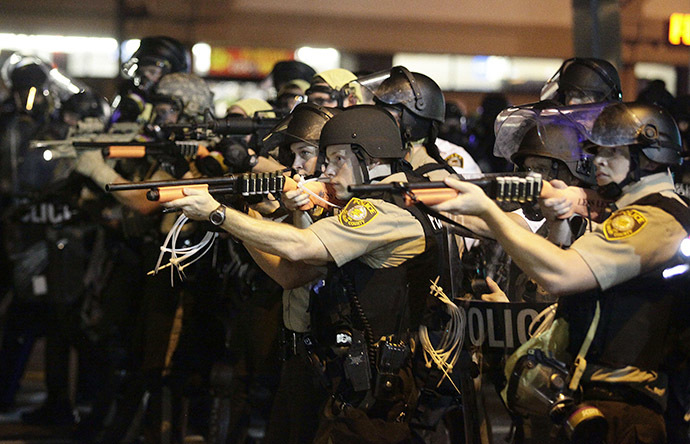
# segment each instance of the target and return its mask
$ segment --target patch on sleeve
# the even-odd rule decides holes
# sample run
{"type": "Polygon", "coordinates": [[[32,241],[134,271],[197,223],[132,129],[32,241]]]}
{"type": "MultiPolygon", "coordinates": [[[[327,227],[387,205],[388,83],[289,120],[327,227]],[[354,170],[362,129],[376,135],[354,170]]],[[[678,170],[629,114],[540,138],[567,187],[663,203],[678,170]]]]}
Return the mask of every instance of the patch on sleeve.
{"type": "Polygon", "coordinates": [[[371,221],[378,213],[378,211],[371,202],[356,198],[352,198],[338,216],[341,224],[348,227],[355,228],[361,227],[371,221]]]}
{"type": "Polygon", "coordinates": [[[639,212],[633,209],[624,209],[616,212],[605,221],[603,228],[604,234],[607,240],[617,240],[627,238],[632,236],[641,230],[647,223],[646,218],[639,212]]]}
{"type": "Polygon", "coordinates": [[[444,159],[449,166],[454,167],[464,168],[464,158],[460,155],[456,153],[453,153],[448,156],[444,159]]]}

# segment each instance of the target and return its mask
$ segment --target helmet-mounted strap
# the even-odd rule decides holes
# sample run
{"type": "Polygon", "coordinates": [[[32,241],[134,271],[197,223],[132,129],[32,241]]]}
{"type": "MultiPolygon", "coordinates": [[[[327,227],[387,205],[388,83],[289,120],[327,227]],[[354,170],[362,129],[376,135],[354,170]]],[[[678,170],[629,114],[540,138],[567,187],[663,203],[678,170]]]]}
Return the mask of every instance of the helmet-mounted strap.
{"type": "Polygon", "coordinates": [[[360,171],[361,169],[363,179],[363,183],[369,183],[370,179],[367,167],[365,155],[364,154],[358,145],[352,144],[350,146],[352,151],[355,155],[357,159],[360,166],[360,171]]]}
{"type": "Polygon", "coordinates": [[[415,97],[415,108],[422,111],[425,107],[425,103],[420,89],[414,77],[407,68],[400,66],[396,67],[407,79],[412,89],[413,93],[415,97]]]}

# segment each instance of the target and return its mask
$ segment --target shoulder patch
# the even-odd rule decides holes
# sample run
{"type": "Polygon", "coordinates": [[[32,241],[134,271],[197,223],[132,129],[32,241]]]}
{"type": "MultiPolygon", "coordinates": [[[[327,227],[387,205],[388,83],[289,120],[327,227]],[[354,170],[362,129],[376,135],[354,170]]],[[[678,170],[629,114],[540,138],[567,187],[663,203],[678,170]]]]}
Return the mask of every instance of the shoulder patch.
{"type": "Polygon", "coordinates": [[[454,167],[464,168],[464,158],[460,155],[456,153],[452,153],[444,159],[449,166],[454,167]]]}
{"type": "Polygon", "coordinates": [[[347,227],[356,228],[360,227],[366,224],[376,217],[378,213],[378,211],[371,202],[356,198],[352,198],[339,214],[338,217],[341,224],[347,227]]]}
{"type": "Polygon", "coordinates": [[[605,221],[603,228],[603,232],[607,240],[617,240],[627,238],[632,236],[638,232],[647,224],[647,220],[639,211],[632,209],[623,209],[616,212],[605,221]]]}

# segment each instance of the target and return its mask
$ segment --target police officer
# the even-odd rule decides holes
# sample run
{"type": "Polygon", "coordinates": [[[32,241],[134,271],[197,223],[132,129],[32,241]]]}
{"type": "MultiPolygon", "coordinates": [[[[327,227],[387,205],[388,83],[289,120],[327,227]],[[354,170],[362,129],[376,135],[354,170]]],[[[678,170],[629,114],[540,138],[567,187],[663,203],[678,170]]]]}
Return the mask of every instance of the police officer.
{"type": "Polygon", "coordinates": [[[46,381],[48,396],[42,407],[21,416],[27,422],[45,424],[72,424],[74,417],[67,387],[69,379],[69,346],[74,337],[74,310],[83,290],[80,280],[85,269],[88,225],[76,201],[82,182],[70,174],[73,169],[73,159],[56,159],[49,161],[43,157],[43,150],[29,148],[29,140],[53,136],[54,124],[61,124],[56,118],[57,88],[52,79],[51,66],[36,57],[13,54],[2,67],[3,78],[11,92],[11,97],[3,105],[3,113],[0,117],[0,163],[2,171],[0,190],[2,197],[2,234],[7,250],[3,255],[10,258],[11,266],[3,277],[11,276],[14,297],[10,306],[0,357],[5,364],[0,367],[0,404],[5,408],[12,407],[24,368],[37,336],[46,335],[46,381]]]}
{"type": "Polygon", "coordinates": [[[583,112],[592,112],[592,106],[600,108],[588,137],[595,153],[596,181],[602,193],[615,200],[613,213],[593,231],[585,234],[564,251],[540,237],[515,230],[512,222],[476,186],[447,179],[448,184],[460,192],[458,197],[435,206],[438,210],[474,214],[485,220],[503,247],[523,270],[553,294],[560,295],[559,310],[569,323],[570,349],[574,357],[583,343],[599,305],[601,316],[584,361],[579,361],[578,369],[582,372],[583,400],[599,409],[608,420],[607,443],[648,442],[665,442],[663,411],[666,402],[667,376],[662,370],[663,346],[669,343],[670,327],[681,323],[673,302],[678,293],[671,280],[664,279],[659,271],[675,263],[681,241],[688,236],[688,210],[675,193],[668,168],[680,160],[680,134],[671,116],[657,107],[633,102],[584,106],[583,112]]]}
{"type": "MultiPolygon", "coordinates": [[[[309,299],[311,287],[321,281],[294,288],[284,280],[279,280],[280,284],[290,288],[283,291],[282,299],[283,319],[283,329],[281,341],[283,365],[265,439],[267,443],[292,443],[311,442],[317,429],[319,411],[327,396],[327,392],[316,379],[303,342],[310,330],[309,299]]],[[[305,178],[313,178],[322,175],[325,154],[318,149],[322,129],[327,122],[339,113],[340,109],[323,107],[310,103],[305,103],[297,106],[275,130],[268,139],[283,139],[279,149],[285,154],[284,161],[292,164],[293,171],[305,178]],[[294,159],[291,163],[286,152],[290,152],[294,159]]],[[[319,205],[305,211],[298,209],[309,202],[309,195],[298,189],[283,193],[281,200],[285,207],[292,212],[292,217],[287,219],[296,227],[305,228],[320,218],[329,216],[333,214],[319,205]]],[[[261,261],[266,257],[256,250],[249,250],[259,265],[266,265],[261,261]]]]}
{"type": "Polygon", "coordinates": [[[403,141],[411,146],[409,161],[414,168],[433,163],[452,166],[456,173],[481,173],[479,167],[466,150],[447,141],[437,138],[440,126],[445,121],[445,100],[441,89],[435,81],[424,74],[412,72],[401,66],[396,66],[391,69],[388,77],[377,86],[373,83],[367,84],[367,88],[372,90],[375,103],[384,107],[394,114],[399,123],[403,141]]]}
{"type": "Polygon", "coordinates": [[[318,338],[328,360],[327,369],[333,396],[325,411],[327,418],[318,434],[323,439],[354,434],[358,439],[383,442],[409,439],[411,432],[404,421],[411,412],[407,411],[413,390],[408,364],[404,357],[409,339],[405,334],[409,326],[419,322],[421,304],[428,292],[428,278],[437,271],[433,242],[427,242],[426,230],[433,230],[426,216],[418,217],[395,204],[379,198],[355,199],[346,187],[402,170],[402,159],[405,154],[397,124],[387,112],[371,106],[360,106],[349,109],[329,120],[321,134],[320,147],[326,150],[328,165],[325,173],[337,199],[349,201],[338,217],[327,217],[304,229],[254,219],[218,203],[209,194],[186,190],[187,197],[171,202],[168,206],[181,208],[190,218],[212,221],[249,246],[285,259],[278,264],[283,273],[297,273],[292,285],[302,285],[318,276],[308,264],[329,264],[328,291],[338,302],[334,305],[323,295],[314,299],[321,311],[312,318],[312,330],[318,338]],[[377,346],[402,355],[389,370],[390,385],[384,385],[375,390],[375,381],[385,376],[367,373],[375,367],[377,346]],[[358,424],[368,431],[357,431],[358,424]],[[378,342],[383,335],[389,340],[378,342]],[[410,293],[405,294],[409,282],[410,293]],[[374,422],[372,417],[384,420],[374,422]]]}
{"type": "MultiPolygon", "coordinates": [[[[112,194],[122,207],[112,212],[121,215],[117,229],[109,231],[105,243],[107,248],[116,253],[108,258],[112,272],[105,276],[100,297],[109,310],[106,319],[111,322],[105,329],[112,348],[108,364],[112,373],[110,383],[103,388],[103,396],[95,406],[86,426],[81,432],[90,440],[108,442],[121,440],[132,427],[132,420],[141,401],[149,394],[147,432],[156,439],[179,431],[180,424],[176,421],[173,429],[162,427],[167,386],[163,382],[173,365],[172,357],[180,336],[173,334],[177,315],[184,302],[187,309],[196,310],[193,299],[185,296],[178,285],[173,291],[168,275],[146,276],[150,266],[156,262],[163,237],[165,216],[159,217],[160,204],[146,200],[145,191],[137,190],[112,194]],[[131,288],[140,288],[140,294],[131,294],[131,288]]],[[[195,123],[203,119],[203,113],[212,106],[212,93],[204,81],[195,75],[187,73],[174,73],[163,76],[149,95],[152,107],[147,134],[137,136],[145,141],[155,137],[165,141],[168,135],[162,130],[164,125],[180,122],[195,123]]],[[[109,183],[122,183],[150,179],[168,180],[189,170],[188,161],[185,157],[171,161],[150,157],[143,159],[123,159],[114,165],[104,160],[100,151],[90,150],[80,153],[77,162],[77,171],[91,179],[100,189],[109,183]]],[[[204,354],[205,359],[189,360],[199,367],[181,365],[180,380],[199,369],[207,370],[215,353],[204,354]]],[[[180,400],[179,383],[173,391],[173,400],[180,400]]],[[[212,287],[217,281],[207,276],[205,283],[212,287]]],[[[196,344],[200,354],[207,342],[196,344]]],[[[207,322],[209,328],[215,326],[212,319],[207,322]]],[[[178,408],[180,403],[172,403],[173,407],[178,408]]],[[[208,269],[209,275],[213,276],[213,269],[208,269]]],[[[190,268],[188,277],[195,273],[190,268]]]]}
{"type": "MultiPolygon", "coordinates": [[[[566,124],[548,124],[539,127],[535,126],[526,132],[517,150],[510,158],[519,171],[528,171],[541,174],[543,180],[549,181],[554,187],[563,188],[569,186],[592,187],[595,183],[594,170],[591,157],[584,152],[576,129],[566,124]]],[[[527,205],[516,211],[524,217],[532,232],[538,233],[557,245],[566,246],[570,245],[575,237],[582,235],[587,224],[582,217],[575,215],[566,220],[558,219],[557,215],[563,213],[570,209],[567,203],[554,200],[546,202],[541,200],[540,205],[527,205]]],[[[556,301],[554,297],[545,293],[543,289],[513,266],[509,281],[508,294],[510,300],[518,301],[522,300],[544,302],[556,301]]]]}
{"type": "Polygon", "coordinates": [[[167,74],[181,72],[189,72],[190,66],[188,50],[177,40],[166,36],[149,36],[141,39],[139,47],[128,61],[122,64],[121,71],[124,81],[117,96],[113,100],[114,110],[111,121],[118,122],[148,121],[152,107],[147,105],[149,99],[148,95],[152,92],[155,85],[167,74]]]}

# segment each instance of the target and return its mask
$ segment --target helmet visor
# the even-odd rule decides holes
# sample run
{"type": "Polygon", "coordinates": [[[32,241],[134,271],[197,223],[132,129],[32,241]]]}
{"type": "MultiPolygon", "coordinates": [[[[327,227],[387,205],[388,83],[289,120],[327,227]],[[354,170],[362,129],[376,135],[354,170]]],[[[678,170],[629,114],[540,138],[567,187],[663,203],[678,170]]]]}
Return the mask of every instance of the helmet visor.
{"type": "Polygon", "coordinates": [[[391,70],[384,70],[378,72],[359,77],[356,80],[352,81],[360,86],[363,94],[370,99],[374,97],[375,93],[383,82],[391,76],[391,70]]]}
{"type": "Polygon", "coordinates": [[[559,136],[559,132],[547,131],[546,127],[552,126],[569,127],[578,137],[578,142],[590,141],[596,144],[601,140],[593,136],[592,131],[594,123],[601,113],[609,104],[601,103],[563,107],[544,107],[542,103],[538,103],[519,107],[511,107],[501,112],[496,118],[495,127],[496,141],[494,147],[494,155],[510,160],[517,150],[526,133],[531,129],[536,126],[540,138],[545,147],[556,146],[562,141],[550,138],[559,136]]]}

